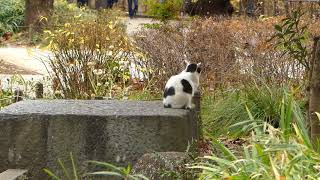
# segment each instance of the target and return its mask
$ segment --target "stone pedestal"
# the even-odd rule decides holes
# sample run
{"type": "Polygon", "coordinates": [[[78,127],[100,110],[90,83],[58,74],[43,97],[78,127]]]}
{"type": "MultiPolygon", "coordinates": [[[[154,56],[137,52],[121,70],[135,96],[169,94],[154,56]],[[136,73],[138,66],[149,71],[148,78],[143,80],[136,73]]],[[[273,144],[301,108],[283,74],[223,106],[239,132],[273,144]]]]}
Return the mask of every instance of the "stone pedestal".
{"type": "Polygon", "coordinates": [[[188,143],[199,136],[197,117],[194,111],[163,108],[162,102],[158,101],[116,101],[94,100],[35,100],[31,101],[22,101],[9,106],[0,111],[0,172],[10,169],[24,169],[28,170],[30,179],[46,179],[47,177],[43,172],[43,168],[48,168],[56,172],[63,172],[57,163],[58,158],[65,162],[67,168],[71,168],[69,152],[72,152],[77,164],[77,168],[82,172],[86,171],[87,165],[83,162],[87,160],[95,160],[107,162],[119,165],[134,164],[143,154],[154,152],[176,151],[183,152],[187,149],[188,143]]]}

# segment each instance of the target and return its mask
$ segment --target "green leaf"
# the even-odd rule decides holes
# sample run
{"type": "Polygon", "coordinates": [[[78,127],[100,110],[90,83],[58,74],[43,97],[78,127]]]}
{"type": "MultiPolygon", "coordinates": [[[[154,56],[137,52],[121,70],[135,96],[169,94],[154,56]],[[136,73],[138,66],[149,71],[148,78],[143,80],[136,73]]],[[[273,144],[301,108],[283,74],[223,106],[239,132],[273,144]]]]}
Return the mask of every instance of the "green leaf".
{"type": "Polygon", "coordinates": [[[257,144],[255,144],[255,148],[257,153],[259,157],[265,165],[271,165],[269,164],[270,162],[268,156],[269,155],[265,153],[261,145],[257,144]]]}
{"type": "Polygon", "coordinates": [[[233,160],[237,160],[237,158],[229,149],[224,146],[224,144],[220,143],[218,140],[214,139],[212,140],[214,145],[218,146],[219,149],[221,149],[225,156],[229,158],[227,159],[233,160]]]}
{"type": "Polygon", "coordinates": [[[62,159],[58,159],[58,162],[60,166],[63,171],[63,172],[67,179],[71,180],[71,178],[69,174],[62,161],[60,160],[62,159]]]}
{"type": "Polygon", "coordinates": [[[48,169],[43,169],[45,172],[46,173],[51,177],[56,180],[62,180],[56,176],[53,172],[48,169]]]}
{"type": "Polygon", "coordinates": [[[96,171],[98,172],[88,173],[86,174],[89,175],[99,175],[106,176],[110,176],[125,177],[123,175],[117,172],[109,171],[96,171]]]}
{"type": "Polygon", "coordinates": [[[282,32],[282,27],[279,25],[275,25],[274,27],[277,31],[282,32]]]}
{"type": "Polygon", "coordinates": [[[91,163],[95,165],[103,167],[112,169],[113,170],[120,171],[120,168],[109,163],[96,161],[88,161],[86,162],[91,163]]]}

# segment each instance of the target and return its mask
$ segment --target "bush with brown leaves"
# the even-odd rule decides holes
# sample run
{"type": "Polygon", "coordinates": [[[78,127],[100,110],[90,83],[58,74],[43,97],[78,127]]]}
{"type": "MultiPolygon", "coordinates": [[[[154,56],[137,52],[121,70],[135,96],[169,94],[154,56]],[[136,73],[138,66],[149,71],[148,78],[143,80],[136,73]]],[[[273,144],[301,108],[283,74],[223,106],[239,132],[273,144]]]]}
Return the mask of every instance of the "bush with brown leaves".
{"type": "MultiPolygon", "coordinates": [[[[167,79],[171,76],[180,72],[184,67],[183,60],[187,59],[193,62],[201,62],[203,66],[201,83],[205,89],[213,89],[231,87],[237,87],[253,80],[262,80],[268,83],[272,83],[281,84],[294,81],[296,83],[302,82],[305,72],[304,67],[296,61],[288,57],[288,55],[282,55],[281,49],[274,49],[275,41],[268,41],[275,34],[274,25],[280,22],[281,16],[276,18],[261,19],[239,18],[219,18],[197,19],[190,21],[183,21],[170,23],[154,29],[146,29],[136,34],[135,39],[136,44],[142,51],[146,52],[148,59],[148,68],[152,70],[149,76],[154,88],[162,89],[167,79]]],[[[319,33],[314,24],[309,23],[310,31],[314,34],[319,33]]]]}

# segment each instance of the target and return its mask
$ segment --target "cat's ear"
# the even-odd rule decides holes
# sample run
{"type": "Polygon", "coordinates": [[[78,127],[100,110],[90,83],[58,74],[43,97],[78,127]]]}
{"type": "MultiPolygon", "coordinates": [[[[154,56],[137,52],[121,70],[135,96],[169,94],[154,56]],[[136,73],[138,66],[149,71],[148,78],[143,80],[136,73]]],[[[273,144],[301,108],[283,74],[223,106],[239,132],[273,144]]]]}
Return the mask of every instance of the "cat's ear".
{"type": "Polygon", "coordinates": [[[202,68],[201,67],[201,63],[197,63],[197,72],[200,73],[202,68]]]}
{"type": "Polygon", "coordinates": [[[191,64],[190,63],[188,60],[184,60],[184,61],[186,64],[187,65],[191,64]]]}

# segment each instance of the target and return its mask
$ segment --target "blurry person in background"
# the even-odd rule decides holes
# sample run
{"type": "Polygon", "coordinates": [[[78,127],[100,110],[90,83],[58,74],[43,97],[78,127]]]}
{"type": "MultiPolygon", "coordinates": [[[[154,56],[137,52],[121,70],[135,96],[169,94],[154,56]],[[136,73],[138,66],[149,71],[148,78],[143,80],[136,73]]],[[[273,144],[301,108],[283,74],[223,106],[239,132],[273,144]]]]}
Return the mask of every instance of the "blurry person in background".
{"type": "Polygon", "coordinates": [[[138,0],[128,0],[128,5],[129,17],[132,18],[135,16],[138,10],[138,0]],[[134,3],[134,7],[133,5],[134,3]]]}
{"type": "Polygon", "coordinates": [[[117,0],[106,0],[107,2],[107,8],[111,8],[110,9],[114,6],[112,5],[117,2],[117,0]]]}
{"type": "Polygon", "coordinates": [[[77,3],[80,8],[80,6],[84,6],[88,5],[88,0],[78,0],[77,3]]]}

